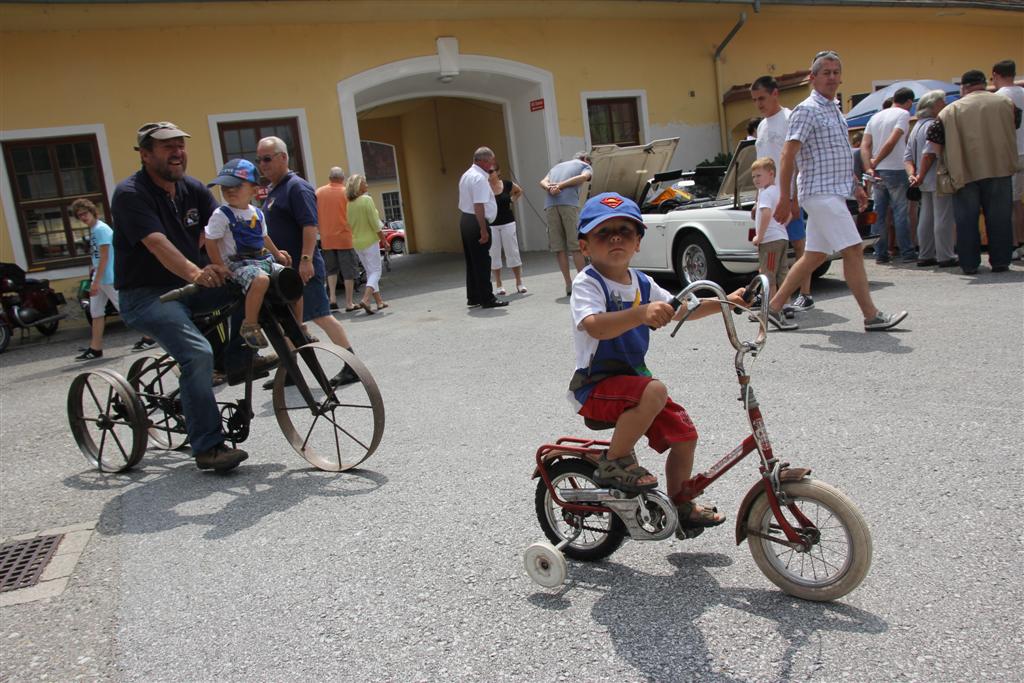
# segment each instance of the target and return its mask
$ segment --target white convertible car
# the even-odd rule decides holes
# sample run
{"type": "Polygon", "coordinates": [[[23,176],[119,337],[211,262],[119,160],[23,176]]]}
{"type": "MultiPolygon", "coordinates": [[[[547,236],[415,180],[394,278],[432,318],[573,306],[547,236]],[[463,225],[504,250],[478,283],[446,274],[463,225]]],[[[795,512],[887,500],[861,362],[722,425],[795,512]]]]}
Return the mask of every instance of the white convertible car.
{"type": "MultiPolygon", "coordinates": [[[[756,272],[758,260],[757,248],[751,243],[755,227],[750,213],[756,197],[749,169],[755,158],[755,146],[751,140],[739,143],[715,198],[694,197],[672,189],[690,185],[701,172],[666,171],[678,144],[678,137],[633,147],[597,146],[591,152],[593,172],[589,195],[612,191],[635,200],[641,208],[647,229],[639,252],[631,264],[635,267],[653,273],[674,273],[682,282],[684,273],[690,280],[709,279],[723,284],[732,277],[756,272]]],[[[866,212],[856,219],[865,247],[873,245],[877,238],[868,236],[874,217],[866,212]]],[[[814,277],[821,277],[840,254],[832,254],[830,259],[815,271],[814,277]]]]}

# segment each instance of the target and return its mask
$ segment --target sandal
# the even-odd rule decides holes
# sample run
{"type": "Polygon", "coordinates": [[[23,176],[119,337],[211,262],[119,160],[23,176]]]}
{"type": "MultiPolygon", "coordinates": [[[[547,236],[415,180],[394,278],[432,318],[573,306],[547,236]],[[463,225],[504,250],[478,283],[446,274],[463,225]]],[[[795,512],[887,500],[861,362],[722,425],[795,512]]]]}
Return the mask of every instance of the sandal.
{"type": "Polygon", "coordinates": [[[369,304],[365,302],[360,302],[359,306],[364,310],[367,315],[371,315],[375,312],[371,309],[369,304]]]}
{"type": "Polygon", "coordinates": [[[246,345],[253,349],[267,348],[269,344],[258,323],[242,323],[239,333],[246,345]]]}
{"type": "Polygon", "coordinates": [[[349,307],[349,306],[344,307],[345,312],[350,312],[358,310],[360,310],[361,306],[357,305],[349,307]]]}
{"type": "Polygon", "coordinates": [[[526,294],[528,290],[525,286],[520,284],[521,285],[517,285],[517,292],[520,294],[526,294]]]}
{"type": "Polygon", "coordinates": [[[507,293],[504,287],[500,287],[495,291],[495,295],[499,296],[503,296],[507,295],[507,293]]]}
{"type": "Polygon", "coordinates": [[[390,307],[388,303],[385,302],[375,307],[377,312],[378,312],[385,308],[386,308],[390,307]]]}
{"type": "Polygon", "coordinates": [[[696,505],[695,501],[687,501],[677,504],[678,522],[679,528],[686,529],[704,528],[718,526],[726,521],[726,516],[718,512],[715,506],[702,507],[696,518],[692,516],[696,505]]]}
{"type": "Polygon", "coordinates": [[[612,487],[630,493],[639,493],[657,488],[657,481],[642,485],[636,483],[642,478],[652,476],[650,472],[638,464],[634,453],[615,459],[608,459],[606,449],[598,459],[594,480],[598,485],[612,487]]]}

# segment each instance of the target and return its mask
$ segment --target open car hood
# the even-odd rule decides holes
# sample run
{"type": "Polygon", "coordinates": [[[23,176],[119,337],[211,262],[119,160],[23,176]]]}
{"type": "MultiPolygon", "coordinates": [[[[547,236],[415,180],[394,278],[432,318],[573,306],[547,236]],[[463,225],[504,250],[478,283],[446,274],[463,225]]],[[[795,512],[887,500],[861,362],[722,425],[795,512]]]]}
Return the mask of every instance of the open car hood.
{"type": "Polygon", "coordinates": [[[738,144],[729,165],[718,192],[717,200],[732,200],[737,207],[744,203],[755,201],[756,191],[751,175],[751,167],[756,158],[756,151],[755,142],[751,140],[744,140],[738,144]]]}
{"type": "Polygon", "coordinates": [[[679,137],[652,141],[650,144],[624,147],[613,145],[603,145],[594,147],[591,152],[591,163],[593,174],[587,196],[592,196],[605,192],[615,192],[640,203],[648,182],[652,177],[665,171],[670,164],[679,142],[679,137]]]}

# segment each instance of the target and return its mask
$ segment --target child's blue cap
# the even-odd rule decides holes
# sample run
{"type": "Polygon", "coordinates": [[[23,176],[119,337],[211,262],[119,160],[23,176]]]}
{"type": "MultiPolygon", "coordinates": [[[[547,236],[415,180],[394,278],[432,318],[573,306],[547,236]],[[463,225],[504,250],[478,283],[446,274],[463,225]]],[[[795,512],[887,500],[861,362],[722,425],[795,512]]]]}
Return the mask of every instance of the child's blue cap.
{"type": "Polygon", "coordinates": [[[248,182],[259,185],[259,174],[254,164],[246,159],[232,159],[225,164],[220,170],[217,177],[207,185],[210,187],[217,185],[228,187],[234,187],[239,185],[243,182],[248,182]]]}
{"type": "Polygon", "coordinates": [[[582,237],[599,225],[610,218],[619,217],[630,219],[636,224],[640,235],[644,234],[645,228],[639,208],[635,202],[614,192],[608,192],[599,194],[587,200],[580,214],[578,228],[578,236],[582,237]]]}

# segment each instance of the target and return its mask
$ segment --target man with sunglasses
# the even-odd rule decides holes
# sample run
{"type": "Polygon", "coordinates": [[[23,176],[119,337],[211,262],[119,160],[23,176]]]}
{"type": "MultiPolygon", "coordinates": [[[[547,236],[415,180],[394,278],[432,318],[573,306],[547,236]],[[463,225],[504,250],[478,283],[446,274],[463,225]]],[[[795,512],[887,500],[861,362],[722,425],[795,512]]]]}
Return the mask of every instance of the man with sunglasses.
{"type": "MultiPolygon", "coordinates": [[[[838,54],[833,51],[823,51],[814,56],[810,71],[812,93],[791,112],[780,162],[779,187],[790,187],[794,172],[798,168],[797,185],[799,202],[808,215],[805,252],[792,267],[783,283],[771,298],[769,320],[779,330],[794,330],[798,326],[781,315],[783,306],[804,280],[834,252],[841,252],[845,278],[862,312],[865,331],[880,331],[896,327],[908,314],[904,311],[892,314],[883,313],[873,303],[863,259],[860,235],[846,204],[846,198],[853,193],[861,210],[867,205],[866,193],[855,177],[846,121],[835,98],[842,79],[842,66],[838,54]]],[[[776,220],[784,224],[793,218],[789,193],[782,193],[774,214],[776,220]]]]}
{"type": "MultiPolygon", "coordinates": [[[[225,266],[210,264],[200,249],[200,235],[218,204],[203,182],[186,175],[187,160],[186,139],[191,136],[169,121],[146,123],[137,130],[137,143],[142,169],[117,185],[110,205],[114,222],[115,288],[119,291],[120,313],[126,324],[153,338],[177,361],[181,370],[179,385],[185,422],[197,467],[222,472],[232,469],[248,457],[246,452],[226,445],[220,414],[212,388],[214,354],[210,344],[192,321],[193,315],[214,310],[228,302],[231,293],[221,287],[230,274],[225,266]],[[160,303],[160,295],[190,283],[200,286],[200,292],[170,303],[160,303]]],[[[230,383],[244,380],[251,353],[243,348],[238,331],[242,319],[241,308],[232,320],[232,335],[224,353],[230,383]]],[[[260,377],[277,359],[256,357],[254,369],[260,377]]]]}

